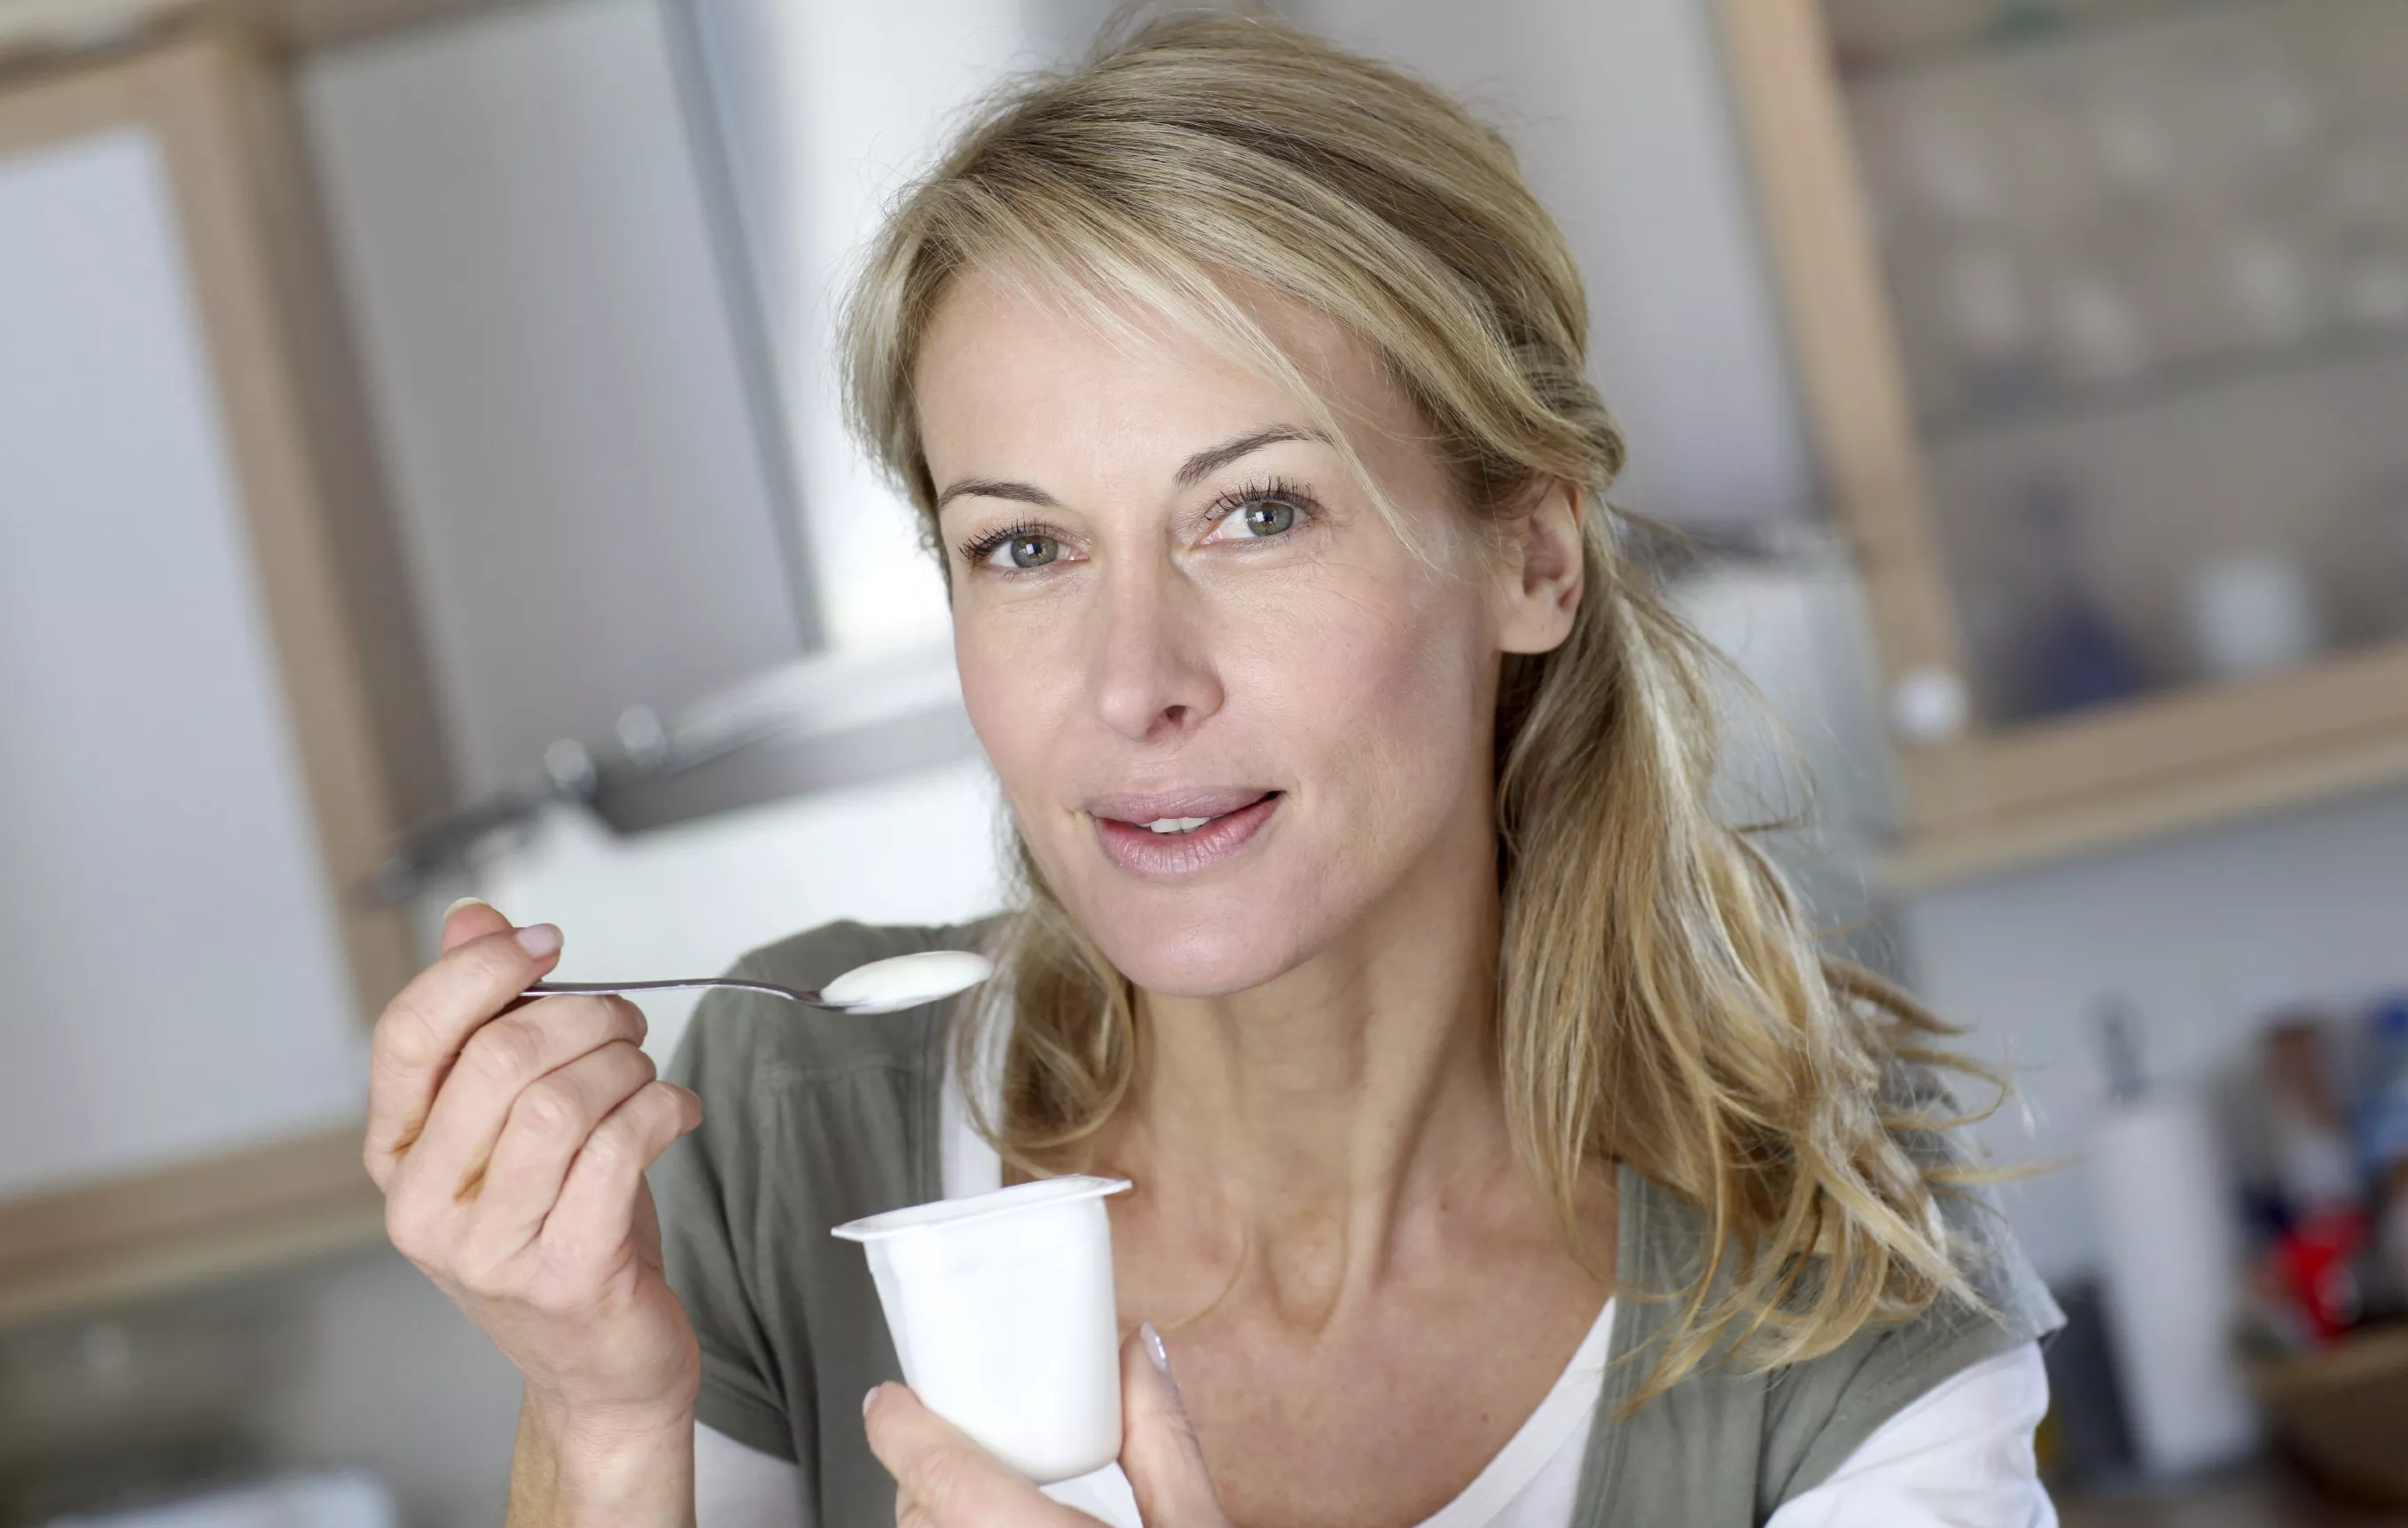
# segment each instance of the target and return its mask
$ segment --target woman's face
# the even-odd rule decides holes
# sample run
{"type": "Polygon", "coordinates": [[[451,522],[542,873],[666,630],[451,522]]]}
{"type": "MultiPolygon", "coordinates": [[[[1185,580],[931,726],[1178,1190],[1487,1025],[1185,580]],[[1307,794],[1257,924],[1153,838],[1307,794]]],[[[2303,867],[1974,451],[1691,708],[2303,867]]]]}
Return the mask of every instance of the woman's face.
{"type": "Polygon", "coordinates": [[[1492,874],[1489,741],[1500,654],[1560,642],[1578,594],[1578,537],[1569,493],[1551,493],[1526,528],[1499,539],[1474,533],[1412,407],[1385,382],[1369,349],[1298,307],[1267,300],[1254,311],[1353,426],[1353,443],[1428,554],[1417,559],[1281,388],[1168,329],[1136,351],[974,275],[957,281],[938,312],[916,369],[918,407],[951,573],[958,664],[968,711],[1036,862],[1058,896],[1117,967],[1148,991],[1196,997],[1239,992],[1287,973],[1438,878],[1492,874]]]}

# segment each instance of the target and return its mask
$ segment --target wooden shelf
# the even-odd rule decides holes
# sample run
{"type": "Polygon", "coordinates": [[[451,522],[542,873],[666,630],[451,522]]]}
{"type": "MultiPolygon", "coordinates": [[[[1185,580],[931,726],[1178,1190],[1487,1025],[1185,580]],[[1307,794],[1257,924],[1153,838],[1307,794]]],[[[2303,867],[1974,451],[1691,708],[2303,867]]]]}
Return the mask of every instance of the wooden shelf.
{"type": "Polygon", "coordinates": [[[383,1198],[367,1177],[360,1156],[364,1126],[347,1127],[95,1185],[77,1186],[0,1206],[0,1325],[93,1311],[194,1283],[244,1275],[382,1240],[383,1198]]]}
{"type": "Polygon", "coordinates": [[[2297,669],[2248,680],[2170,690],[2127,703],[2001,730],[1925,780],[1912,837],[1880,861],[1885,881],[1901,890],[1926,888],[2131,844],[2271,811],[2408,781],[2408,640],[2332,656],[2297,669]]]}
{"type": "Polygon", "coordinates": [[[2010,815],[1930,828],[1881,857],[1877,866],[1885,884],[1902,891],[1927,889],[2141,843],[2263,813],[2408,783],[2408,734],[2376,730],[2362,737],[2337,738],[2319,749],[2290,750],[2100,792],[2010,815]]]}
{"type": "Polygon", "coordinates": [[[2018,724],[1979,736],[1942,777],[1923,780],[1912,823],[1918,833],[1942,834],[1980,821],[2046,813],[2089,797],[2119,797],[2130,791],[2173,786],[2193,776],[2250,767],[2262,762],[2376,748],[2386,735],[2408,740],[2408,642],[2394,642],[2247,680],[2181,686],[2126,702],[2018,724]]]}

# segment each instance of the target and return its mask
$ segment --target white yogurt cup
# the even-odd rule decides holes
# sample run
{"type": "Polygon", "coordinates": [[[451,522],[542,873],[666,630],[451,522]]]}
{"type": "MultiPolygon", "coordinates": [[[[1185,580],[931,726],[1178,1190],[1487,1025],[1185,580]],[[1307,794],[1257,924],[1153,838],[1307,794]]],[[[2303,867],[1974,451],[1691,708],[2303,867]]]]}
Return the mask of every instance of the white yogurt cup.
{"type": "Polygon", "coordinates": [[[900,1209],[836,1227],[833,1235],[863,1244],[906,1379],[924,1404],[1031,1480],[1046,1485],[1090,1473],[1117,1457],[1122,1433],[1116,1312],[1106,1196],[1130,1188],[1127,1179],[1067,1176],[900,1209]]]}

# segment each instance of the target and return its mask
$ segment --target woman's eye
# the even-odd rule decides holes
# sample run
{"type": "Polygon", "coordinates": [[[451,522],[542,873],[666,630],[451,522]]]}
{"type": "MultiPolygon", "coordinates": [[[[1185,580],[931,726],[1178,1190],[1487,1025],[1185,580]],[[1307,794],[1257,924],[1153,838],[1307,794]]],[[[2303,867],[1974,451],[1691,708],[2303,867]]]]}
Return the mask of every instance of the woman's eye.
{"type": "Polygon", "coordinates": [[[1011,536],[997,546],[986,560],[989,565],[1020,569],[1032,569],[1053,564],[1060,556],[1061,547],[1057,539],[1050,536],[1031,534],[1011,536]]]}
{"type": "Polygon", "coordinates": [[[1297,510],[1294,505],[1276,499],[1262,499],[1250,502],[1226,518],[1226,523],[1235,526],[1233,534],[1243,538],[1259,538],[1278,536],[1291,530],[1297,519],[1297,510]]]}

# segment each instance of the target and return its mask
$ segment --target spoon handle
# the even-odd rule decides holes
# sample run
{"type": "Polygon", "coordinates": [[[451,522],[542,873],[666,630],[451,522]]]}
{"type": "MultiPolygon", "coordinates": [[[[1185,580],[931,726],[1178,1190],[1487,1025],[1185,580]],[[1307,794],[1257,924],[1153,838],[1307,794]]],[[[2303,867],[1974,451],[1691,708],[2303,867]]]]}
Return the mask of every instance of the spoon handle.
{"type": "Polygon", "coordinates": [[[840,1011],[842,1006],[826,1002],[817,992],[803,992],[771,983],[721,978],[692,978],[606,983],[539,981],[523,990],[528,996],[561,994],[616,994],[653,991],[724,988],[761,992],[814,1007],[840,1011]]]}

